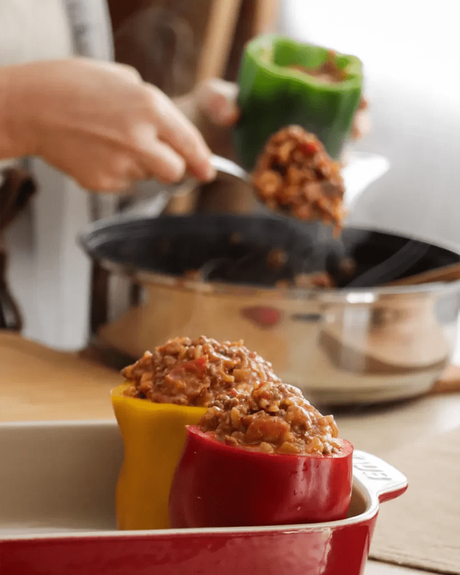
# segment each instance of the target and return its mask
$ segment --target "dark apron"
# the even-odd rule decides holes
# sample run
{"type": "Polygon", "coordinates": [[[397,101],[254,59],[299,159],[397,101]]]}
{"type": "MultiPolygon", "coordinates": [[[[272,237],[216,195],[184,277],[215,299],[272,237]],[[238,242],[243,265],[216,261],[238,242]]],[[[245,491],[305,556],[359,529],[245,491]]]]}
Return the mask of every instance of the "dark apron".
{"type": "Polygon", "coordinates": [[[36,190],[36,186],[34,181],[28,172],[23,169],[9,168],[0,173],[0,329],[6,329],[16,331],[21,331],[22,327],[22,319],[19,308],[14,299],[9,288],[7,278],[7,257],[6,248],[4,240],[4,234],[9,225],[13,222],[26,207],[36,190]]]}

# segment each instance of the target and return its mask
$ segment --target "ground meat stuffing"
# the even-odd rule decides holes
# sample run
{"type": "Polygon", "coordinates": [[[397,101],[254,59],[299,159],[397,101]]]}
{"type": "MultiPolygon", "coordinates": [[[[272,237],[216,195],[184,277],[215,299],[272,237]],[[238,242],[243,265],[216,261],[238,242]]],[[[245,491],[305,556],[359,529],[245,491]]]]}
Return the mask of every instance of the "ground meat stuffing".
{"type": "Polygon", "coordinates": [[[266,260],[267,266],[270,269],[276,270],[280,269],[284,267],[288,261],[289,257],[287,252],[279,248],[273,248],[269,253],[266,260]]]}
{"type": "Polygon", "coordinates": [[[329,51],[327,58],[323,64],[316,68],[310,68],[299,65],[290,65],[289,68],[299,71],[314,77],[319,80],[330,83],[336,83],[341,82],[347,78],[346,70],[338,67],[337,62],[337,54],[333,51],[329,51]]]}
{"type": "Polygon", "coordinates": [[[185,337],[179,337],[171,340],[153,352],[146,352],[143,357],[134,364],[123,369],[122,374],[131,384],[124,394],[132,397],[145,399],[157,403],[171,403],[179,405],[206,406],[218,395],[229,391],[233,388],[249,390],[260,381],[276,382],[280,381],[274,373],[271,364],[262,359],[258,354],[247,349],[242,342],[221,342],[202,336],[193,341],[185,337]]]}
{"type": "Polygon", "coordinates": [[[314,272],[316,273],[303,274],[299,274],[295,276],[294,281],[294,285],[299,288],[308,288],[331,289],[336,287],[335,281],[332,276],[327,272],[314,272]]]}
{"type": "Polygon", "coordinates": [[[201,269],[197,269],[193,270],[186,270],[183,275],[184,279],[194,281],[203,281],[203,278],[201,269]]]}
{"type": "Polygon", "coordinates": [[[332,289],[338,287],[333,277],[327,272],[313,272],[309,273],[296,274],[292,280],[280,280],[275,284],[277,288],[282,289],[298,288],[307,289],[332,289]]]}
{"type": "Polygon", "coordinates": [[[301,220],[320,220],[326,223],[335,225],[336,229],[340,229],[344,213],[343,199],[345,190],[339,164],[331,159],[318,139],[299,126],[288,126],[275,133],[268,141],[257,163],[251,179],[260,197],[269,208],[275,211],[281,210],[301,220]]]}
{"type": "Polygon", "coordinates": [[[295,454],[333,454],[339,450],[338,430],[333,416],[322,416],[303,396],[299,389],[283,383],[264,382],[256,385],[251,391],[233,390],[228,394],[217,397],[199,423],[203,431],[213,433],[218,440],[229,445],[255,449],[268,453],[295,454]]]}

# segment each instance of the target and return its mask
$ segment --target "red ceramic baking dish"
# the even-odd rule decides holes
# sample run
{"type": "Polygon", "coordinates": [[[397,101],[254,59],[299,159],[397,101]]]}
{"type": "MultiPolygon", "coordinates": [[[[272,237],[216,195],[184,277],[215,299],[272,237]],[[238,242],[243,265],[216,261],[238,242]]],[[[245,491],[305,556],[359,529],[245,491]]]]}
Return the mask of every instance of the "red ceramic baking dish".
{"type": "Polygon", "coordinates": [[[304,525],[145,531],[117,531],[115,527],[114,498],[116,482],[123,455],[122,441],[115,422],[57,422],[53,423],[18,423],[0,424],[0,575],[177,575],[281,575],[361,575],[364,569],[380,503],[401,495],[407,489],[407,480],[401,473],[375,456],[358,451],[354,453],[352,503],[346,520],[304,525]]]}

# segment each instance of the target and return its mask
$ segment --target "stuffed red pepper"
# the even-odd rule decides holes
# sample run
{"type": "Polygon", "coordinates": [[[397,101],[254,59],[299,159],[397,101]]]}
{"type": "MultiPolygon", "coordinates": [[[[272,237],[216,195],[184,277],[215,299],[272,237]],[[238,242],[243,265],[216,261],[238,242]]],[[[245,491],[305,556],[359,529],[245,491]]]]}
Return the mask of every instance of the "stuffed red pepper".
{"type": "Polygon", "coordinates": [[[185,448],[172,483],[169,503],[170,525],[179,528],[292,524],[330,521],[345,518],[350,504],[352,484],[352,444],[338,437],[338,429],[332,416],[322,416],[303,396],[298,388],[277,382],[265,382],[256,385],[252,390],[235,390],[217,397],[197,426],[188,426],[185,448]]]}

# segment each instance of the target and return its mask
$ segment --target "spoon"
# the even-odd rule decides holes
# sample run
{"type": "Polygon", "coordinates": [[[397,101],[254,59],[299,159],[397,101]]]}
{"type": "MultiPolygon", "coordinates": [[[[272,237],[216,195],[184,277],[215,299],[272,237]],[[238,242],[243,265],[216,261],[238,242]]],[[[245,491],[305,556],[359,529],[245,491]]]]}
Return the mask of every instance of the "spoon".
{"type": "MultiPolygon", "coordinates": [[[[166,184],[153,180],[146,180],[136,183],[133,189],[133,196],[136,200],[136,204],[125,210],[124,214],[129,217],[138,214],[152,213],[156,215],[162,208],[158,208],[157,204],[161,204],[164,209],[170,196],[179,196],[192,190],[204,183],[193,177],[188,175],[179,182],[172,184],[166,184]],[[153,200],[154,205],[152,210],[150,206],[153,200]]],[[[217,172],[217,177],[222,179],[237,181],[241,182],[251,188],[251,192],[256,195],[250,179],[250,175],[241,167],[232,161],[217,155],[212,155],[210,159],[211,164],[217,172]]],[[[258,203],[262,203],[258,197],[258,203]]]]}
{"type": "MultiPolygon", "coordinates": [[[[220,178],[228,181],[235,180],[243,183],[250,188],[258,203],[266,213],[287,218],[293,222],[301,222],[296,217],[292,216],[289,209],[278,206],[276,209],[268,208],[266,204],[260,197],[252,183],[250,174],[234,162],[220,156],[211,155],[211,163],[220,178]]],[[[185,187],[193,183],[197,185],[198,181],[188,177],[184,182],[185,187]]],[[[328,233],[320,232],[322,237],[317,239],[327,239],[328,233]]],[[[326,226],[321,223],[321,230],[332,226],[326,226]]]]}
{"type": "Polygon", "coordinates": [[[241,167],[234,162],[221,156],[213,155],[211,157],[211,163],[214,168],[218,174],[227,178],[240,180],[253,188],[251,181],[250,174],[241,167]]]}

